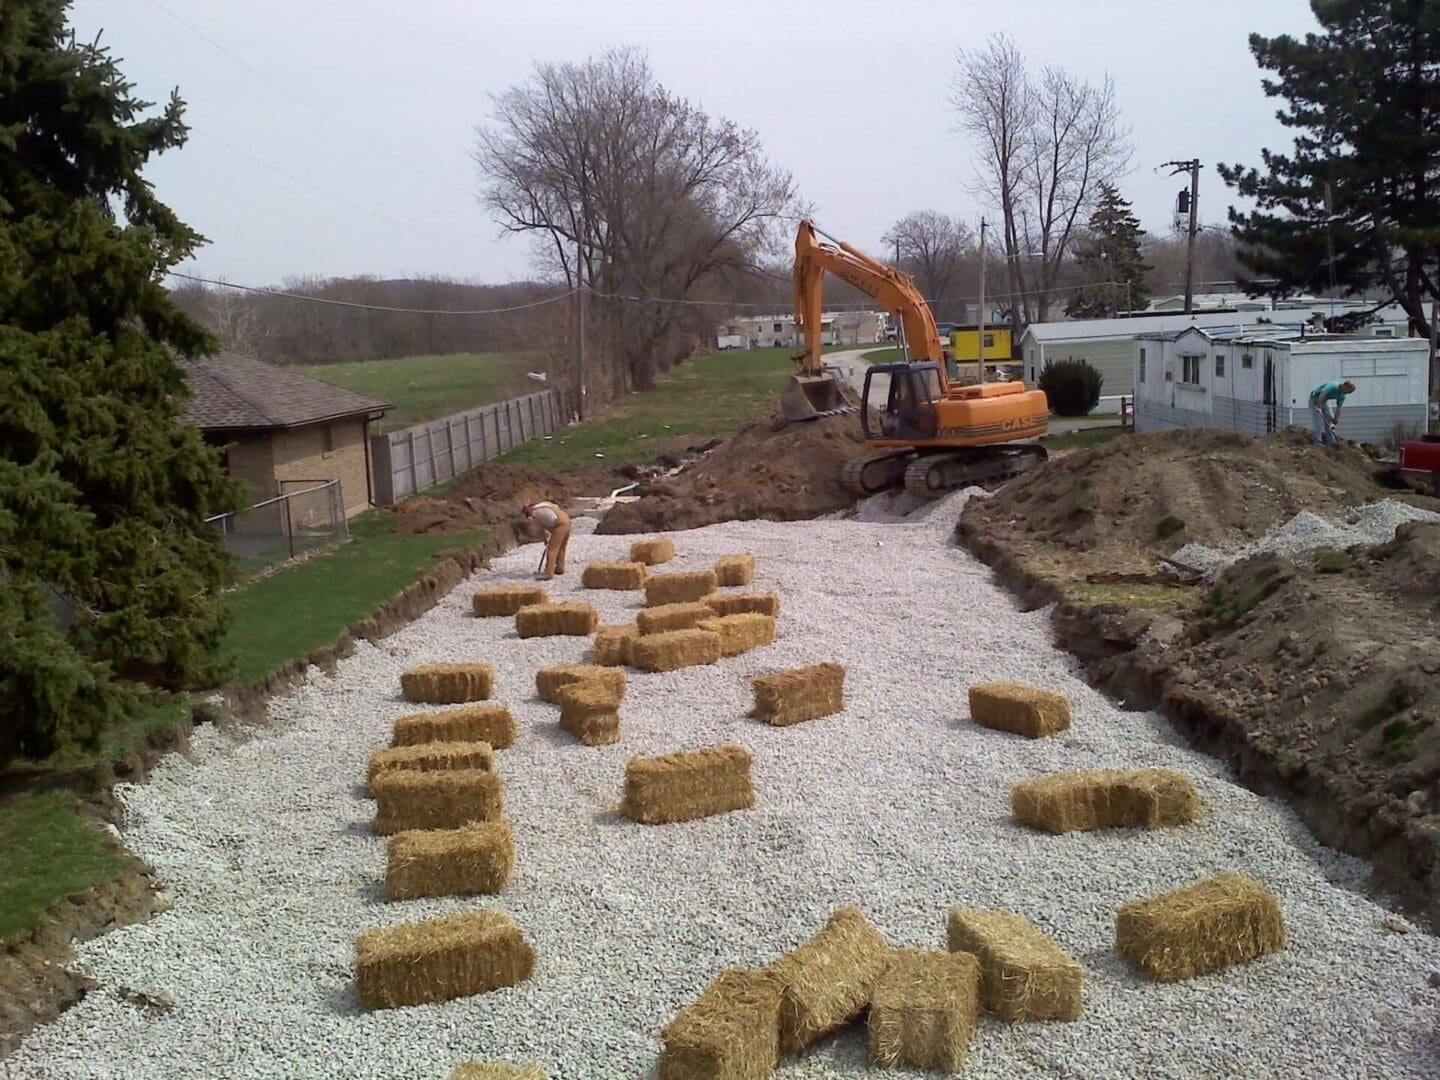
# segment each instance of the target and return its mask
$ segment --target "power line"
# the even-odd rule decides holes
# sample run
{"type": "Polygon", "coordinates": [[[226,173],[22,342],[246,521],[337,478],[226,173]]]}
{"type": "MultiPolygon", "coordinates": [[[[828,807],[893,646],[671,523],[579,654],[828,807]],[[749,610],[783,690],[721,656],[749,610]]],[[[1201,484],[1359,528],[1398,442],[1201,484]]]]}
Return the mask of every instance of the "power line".
{"type": "Polygon", "coordinates": [[[489,309],[456,310],[452,309],[421,309],[368,304],[300,294],[277,289],[256,287],[174,271],[170,271],[167,276],[193,282],[258,294],[333,306],[381,312],[430,315],[473,316],[502,314],[536,308],[568,299],[576,293],[573,289],[549,298],[522,304],[489,309]]]}
{"type": "Polygon", "coordinates": [[[373,149],[419,172],[428,179],[467,196],[473,193],[438,178],[431,168],[397,153],[293,91],[273,77],[188,21],[157,0],[149,0],[151,5],[274,88],[354,138],[364,142],[373,149]]]}

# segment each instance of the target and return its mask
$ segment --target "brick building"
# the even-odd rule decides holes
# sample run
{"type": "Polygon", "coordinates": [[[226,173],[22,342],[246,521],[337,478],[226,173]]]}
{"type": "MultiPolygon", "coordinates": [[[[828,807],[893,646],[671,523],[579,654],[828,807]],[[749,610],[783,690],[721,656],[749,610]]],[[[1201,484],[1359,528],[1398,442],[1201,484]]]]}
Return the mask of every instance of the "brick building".
{"type": "Polygon", "coordinates": [[[225,447],[227,471],[250,487],[251,501],[256,503],[337,478],[347,518],[373,505],[368,427],[393,406],[370,397],[305,375],[295,369],[273,365],[237,353],[223,353],[213,358],[181,361],[190,391],[183,418],[201,429],[208,442],[225,447]]]}

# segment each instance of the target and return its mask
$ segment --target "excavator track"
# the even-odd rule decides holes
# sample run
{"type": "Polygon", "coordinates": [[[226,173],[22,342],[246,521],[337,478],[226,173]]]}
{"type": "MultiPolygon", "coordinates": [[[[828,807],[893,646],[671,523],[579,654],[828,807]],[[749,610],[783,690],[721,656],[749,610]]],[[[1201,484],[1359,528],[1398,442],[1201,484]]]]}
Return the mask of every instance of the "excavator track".
{"type": "Polygon", "coordinates": [[[954,490],[1006,480],[1042,463],[1047,459],[1047,450],[1037,444],[1021,444],[1010,446],[980,448],[975,450],[923,455],[910,462],[904,471],[903,483],[906,491],[921,498],[934,499],[954,490]]]}
{"type": "Polygon", "coordinates": [[[899,487],[904,483],[907,466],[914,457],[915,451],[910,448],[898,448],[874,453],[849,461],[842,470],[841,482],[852,493],[864,497],[899,487]]]}

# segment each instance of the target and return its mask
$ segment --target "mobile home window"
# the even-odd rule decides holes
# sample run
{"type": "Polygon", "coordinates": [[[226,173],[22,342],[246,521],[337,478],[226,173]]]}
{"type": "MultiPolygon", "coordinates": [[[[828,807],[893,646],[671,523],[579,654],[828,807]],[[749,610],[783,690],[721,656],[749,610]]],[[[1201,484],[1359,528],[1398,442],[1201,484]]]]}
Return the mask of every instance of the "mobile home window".
{"type": "Polygon", "coordinates": [[[778,334],[782,331],[782,324],[776,322],[773,326],[773,333],[778,334]]]}
{"type": "Polygon", "coordinates": [[[1252,354],[1242,354],[1242,369],[1253,369],[1254,363],[1254,359],[1252,354]]]}
{"type": "Polygon", "coordinates": [[[1138,381],[1142,383],[1146,381],[1146,349],[1142,347],[1139,352],[1138,381]]]}
{"type": "Polygon", "coordinates": [[[1393,327],[1383,327],[1375,329],[1374,336],[1378,338],[1393,338],[1394,334],[1393,327]]]}
{"type": "Polygon", "coordinates": [[[1183,366],[1182,381],[1187,384],[1194,385],[1199,385],[1201,381],[1200,372],[1202,357],[1186,355],[1182,357],[1183,366]]]}
{"type": "Polygon", "coordinates": [[[1217,353],[1215,356],[1215,373],[1216,377],[1223,377],[1225,373],[1225,360],[1223,354],[1217,353]]]}

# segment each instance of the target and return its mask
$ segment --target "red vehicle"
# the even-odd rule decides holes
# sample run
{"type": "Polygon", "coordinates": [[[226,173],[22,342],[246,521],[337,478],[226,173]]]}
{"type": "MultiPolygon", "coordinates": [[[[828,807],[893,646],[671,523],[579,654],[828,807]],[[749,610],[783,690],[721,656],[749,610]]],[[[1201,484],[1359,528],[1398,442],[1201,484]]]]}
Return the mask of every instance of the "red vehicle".
{"type": "Polygon", "coordinates": [[[1429,481],[1433,486],[1436,496],[1440,498],[1440,435],[1423,435],[1417,439],[1404,442],[1401,446],[1398,471],[1403,475],[1415,476],[1429,481]]]}

